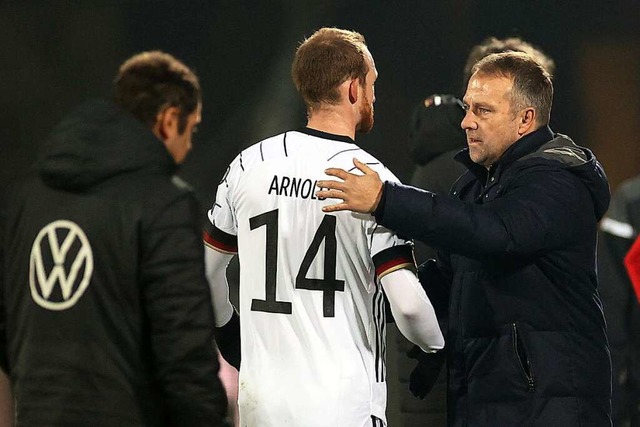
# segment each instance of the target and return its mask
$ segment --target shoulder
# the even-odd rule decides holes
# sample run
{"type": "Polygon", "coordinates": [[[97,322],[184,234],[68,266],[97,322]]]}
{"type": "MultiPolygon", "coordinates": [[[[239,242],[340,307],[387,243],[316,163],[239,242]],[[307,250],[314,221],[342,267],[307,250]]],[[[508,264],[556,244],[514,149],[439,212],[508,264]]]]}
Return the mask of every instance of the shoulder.
{"type": "Polygon", "coordinates": [[[354,159],[360,161],[379,174],[381,180],[385,181],[400,182],[393,172],[389,169],[377,158],[370,153],[354,144],[343,144],[340,150],[337,150],[335,155],[329,160],[331,167],[337,167],[356,174],[362,174],[354,164],[354,159]]]}
{"type": "Polygon", "coordinates": [[[198,210],[198,203],[193,189],[190,184],[180,177],[176,175],[170,175],[155,174],[140,177],[136,181],[135,185],[132,184],[130,192],[133,198],[133,203],[139,203],[143,211],[143,218],[147,221],[153,222],[159,218],[174,217],[184,216],[186,220],[190,220],[198,210]]]}
{"type": "Polygon", "coordinates": [[[265,160],[275,158],[283,158],[287,156],[287,139],[291,140],[293,132],[285,132],[272,136],[271,136],[254,143],[241,151],[235,159],[233,163],[242,168],[249,168],[258,163],[264,162],[265,160]]]}
{"type": "Polygon", "coordinates": [[[516,163],[527,165],[543,165],[556,166],[564,168],[581,166],[586,164],[594,159],[592,152],[584,147],[576,145],[572,139],[565,135],[561,134],[555,134],[553,138],[540,146],[534,151],[520,158],[516,163]]]}

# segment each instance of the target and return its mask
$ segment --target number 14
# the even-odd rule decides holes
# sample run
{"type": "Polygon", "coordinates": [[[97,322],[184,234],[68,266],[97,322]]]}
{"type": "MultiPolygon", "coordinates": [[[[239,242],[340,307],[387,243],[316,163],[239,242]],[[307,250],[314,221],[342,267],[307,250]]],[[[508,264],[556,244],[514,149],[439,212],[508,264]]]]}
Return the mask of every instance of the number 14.
{"type": "MultiPolygon", "coordinates": [[[[335,317],[335,291],[344,291],[344,280],[336,280],[336,259],[337,241],[335,233],[336,225],[336,216],[325,215],[313,238],[312,242],[306,252],[296,277],[295,284],[296,289],[323,291],[323,317],[335,317]],[[316,256],[323,240],[325,241],[324,256],[324,279],[307,278],[306,275],[313,260],[316,256]]],[[[251,310],[273,313],[292,314],[291,302],[281,301],[276,300],[277,263],[278,257],[278,209],[250,218],[250,229],[254,230],[263,226],[266,226],[265,279],[265,299],[252,299],[251,310]]]]}

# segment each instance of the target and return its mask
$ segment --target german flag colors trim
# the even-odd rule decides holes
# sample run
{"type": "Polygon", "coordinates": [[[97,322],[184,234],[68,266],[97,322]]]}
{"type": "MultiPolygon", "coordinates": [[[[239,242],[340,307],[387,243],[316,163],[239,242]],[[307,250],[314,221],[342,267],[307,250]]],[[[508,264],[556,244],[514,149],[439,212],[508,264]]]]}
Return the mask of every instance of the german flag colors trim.
{"type": "Polygon", "coordinates": [[[399,269],[405,268],[417,273],[417,270],[413,253],[413,249],[411,245],[402,245],[389,248],[375,255],[373,259],[376,271],[376,275],[379,279],[390,273],[399,269]]]}
{"type": "Polygon", "coordinates": [[[236,254],[238,251],[237,237],[227,233],[208,223],[206,228],[203,232],[203,239],[205,244],[210,247],[223,253],[236,254]]]}

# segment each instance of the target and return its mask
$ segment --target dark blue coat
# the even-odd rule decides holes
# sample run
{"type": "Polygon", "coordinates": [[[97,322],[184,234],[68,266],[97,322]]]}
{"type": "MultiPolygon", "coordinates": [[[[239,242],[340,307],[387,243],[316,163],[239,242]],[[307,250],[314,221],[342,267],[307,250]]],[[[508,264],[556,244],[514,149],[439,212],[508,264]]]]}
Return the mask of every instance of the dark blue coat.
{"type": "Polygon", "coordinates": [[[457,156],[469,169],[455,184],[449,197],[397,184],[385,183],[384,196],[376,215],[379,223],[409,237],[421,240],[439,250],[439,273],[450,287],[447,343],[449,379],[448,423],[454,426],[610,426],[611,367],[603,313],[597,289],[596,258],[597,223],[608,207],[610,196],[607,179],[599,163],[588,149],[576,146],[568,137],[554,133],[546,126],[516,141],[489,171],[471,161],[465,149],[457,156]]]}

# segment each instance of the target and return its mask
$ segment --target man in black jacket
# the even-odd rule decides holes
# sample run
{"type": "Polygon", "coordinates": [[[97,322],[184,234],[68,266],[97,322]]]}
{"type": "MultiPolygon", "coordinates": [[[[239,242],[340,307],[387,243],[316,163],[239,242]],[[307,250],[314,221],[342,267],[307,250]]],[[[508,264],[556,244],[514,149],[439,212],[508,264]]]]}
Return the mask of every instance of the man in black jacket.
{"type": "Polygon", "coordinates": [[[610,193],[603,169],[589,150],[576,145],[566,135],[554,134],[548,126],[553,90],[550,75],[527,54],[510,52],[489,55],[475,65],[464,99],[466,113],[461,125],[466,133],[468,147],[456,157],[468,168],[448,196],[382,181],[365,165],[354,159],[363,176],[332,168],[326,172],[345,181],[320,180],[318,196],[342,199],[342,203],[323,208],[328,212],[346,209],[374,213],[378,223],[406,236],[421,240],[438,249],[438,265],[423,276],[426,286],[450,288],[450,298],[431,298],[437,311],[448,311],[447,353],[448,357],[448,424],[455,426],[537,425],[544,426],[611,425],[611,366],[603,314],[598,294],[595,263],[597,224],[609,205],[610,193]]]}
{"type": "Polygon", "coordinates": [[[173,174],[190,149],[192,134],[201,117],[201,91],[196,74],[169,54],[156,51],[135,55],[122,65],[114,83],[113,101],[100,100],[87,103],[65,118],[54,130],[43,149],[34,176],[14,186],[9,195],[1,245],[3,254],[0,278],[0,360],[11,381],[18,425],[167,426],[218,426],[226,423],[226,395],[217,374],[219,366],[213,336],[214,319],[209,288],[204,273],[204,260],[196,200],[188,186],[173,174]]]}
{"type": "MultiPolygon", "coordinates": [[[[462,98],[452,94],[434,94],[421,101],[414,109],[408,134],[408,146],[411,157],[416,165],[409,182],[410,185],[437,193],[447,193],[455,182],[466,170],[463,164],[455,160],[454,156],[466,146],[466,135],[460,124],[465,114],[462,98]]],[[[431,427],[446,426],[446,375],[443,369],[445,352],[425,353],[410,344],[400,335],[396,335],[396,340],[399,350],[418,360],[415,364],[403,357],[398,357],[399,378],[408,377],[409,390],[400,393],[401,407],[405,421],[409,425],[416,424],[412,420],[419,419],[431,427]],[[442,371],[435,382],[434,372],[442,371]],[[410,395],[426,400],[420,403],[410,395]]],[[[512,51],[526,53],[539,63],[552,76],[555,71],[555,62],[538,47],[518,37],[497,38],[489,36],[471,48],[463,68],[462,91],[463,95],[475,63],[489,54],[512,51]]],[[[418,265],[436,256],[436,251],[420,241],[414,241],[414,252],[418,265]]],[[[446,318],[440,318],[441,327],[446,330],[446,318]]]]}

